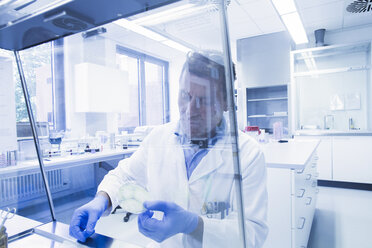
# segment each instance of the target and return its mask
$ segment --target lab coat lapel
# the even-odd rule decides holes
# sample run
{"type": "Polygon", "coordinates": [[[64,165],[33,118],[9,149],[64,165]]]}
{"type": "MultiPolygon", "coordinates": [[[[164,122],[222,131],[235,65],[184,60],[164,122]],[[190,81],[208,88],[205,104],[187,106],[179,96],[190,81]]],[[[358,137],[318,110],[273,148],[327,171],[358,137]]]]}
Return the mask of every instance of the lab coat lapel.
{"type": "Polygon", "coordinates": [[[189,180],[190,184],[199,179],[211,173],[216,170],[224,164],[225,160],[226,151],[228,150],[226,144],[225,146],[226,141],[226,137],[217,142],[204,158],[203,158],[193,172],[189,180]]]}
{"type": "MultiPolygon", "coordinates": [[[[176,166],[178,174],[175,178],[175,184],[173,189],[166,189],[171,191],[177,188],[179,188],[183,193],[179,194],[178,197],[177,203],[184,208],[187,208],[188,204],[188,194],[189,196],[188,182],[186,168],[184,155],[182,146],[180,144],[177,139],[177,136],[172,133],[173,137],[172,142],[170,149],[169,156],[175,158],[174,163],[175,161],[175,164],[171,164],[168,166],[176,166]]],[[[173,177],[173,175],[168,175],[169,177],[173,177]]]]}

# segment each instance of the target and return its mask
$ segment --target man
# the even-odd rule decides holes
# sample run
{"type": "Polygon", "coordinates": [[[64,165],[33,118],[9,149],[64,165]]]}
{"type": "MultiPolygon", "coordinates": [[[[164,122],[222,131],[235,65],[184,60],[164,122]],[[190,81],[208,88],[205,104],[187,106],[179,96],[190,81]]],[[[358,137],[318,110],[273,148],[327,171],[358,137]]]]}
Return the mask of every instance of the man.
{"type": "MultiPolygon", "coordinates": [[[[231,141],[228,124],[224,117],[224,113],[227,109],[224,66],[211,55],[205,56],[199,53],[189,53],[181,73],[178,102],[181,119],[175,123],[168,123],[154,129],[145,139],[137,151],[128,159],[120,161],[118,167],[107,174],[98,188],[98,193],[93,200],[75,211],[70,226],[70,234],[82,241],[93,233],[96,222],[103,214],[112,211],[118,204],[117,194],[120,186],[127,182],[134,181],[139,185],[147,189],[155,201],[144,202],[144,206],[147,210],[138,216],[138,228],[142,234],[160,243],[162,247],[238,247],[240,242],[234,170],[231,141]],[[164,215],[161,221],[153,217],[153,211],[162,211],[164,215]]],[[[244,204],[246,235],[248,247],[261,247],[267,235],[266,215],[267,211],[266,172],[263,155],[256,142],[246,135],[239,133],[239,143],[242,185],[244,204]]]]}

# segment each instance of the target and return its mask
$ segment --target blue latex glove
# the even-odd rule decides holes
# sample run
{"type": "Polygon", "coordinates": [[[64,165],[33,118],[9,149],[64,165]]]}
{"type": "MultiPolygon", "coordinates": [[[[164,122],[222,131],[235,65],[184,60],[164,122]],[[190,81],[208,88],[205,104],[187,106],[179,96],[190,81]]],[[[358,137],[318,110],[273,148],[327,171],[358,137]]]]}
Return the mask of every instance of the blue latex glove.
{"type": "Polygon", "coordinates": [[[86,242],[84,241],[95,232],[94,228],[98,220],[102,215],[106,209],[108,205],[108,199],[101,195],[97,195],[94,199],[86,204],[75,210],[70,223],[69,232],[70,235],[75,238],[82,242],[86,242]]]}
{"type": "Polygon", "coordinates": [[[158,242],[161,242],[170,237],[178,233],[185,233],[187,234],[193,232],[196,228],[198,224],[198,216],[194,213],[184,210],[183,208],[172,202],[160,201],[155,201],[149,202],[149,201],[144,203],[144,207],[148,210],[139,215],[138,220],[138,227],[140,232],[146,236],[158,242]],[[159,220],[152,218],[153,214],[153,210],[160,211],[164,213],[163,219],[159,220]]]}

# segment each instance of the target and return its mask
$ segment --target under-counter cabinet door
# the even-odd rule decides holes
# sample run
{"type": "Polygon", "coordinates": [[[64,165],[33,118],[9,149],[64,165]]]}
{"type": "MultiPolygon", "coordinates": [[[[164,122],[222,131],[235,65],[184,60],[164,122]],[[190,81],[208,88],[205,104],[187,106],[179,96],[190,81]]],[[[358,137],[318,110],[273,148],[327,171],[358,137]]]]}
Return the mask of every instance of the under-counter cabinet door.
{"type": "Polygon", "coordinates": [[[372,183],[372,137],[333,137],[333,179],[337,181],[343,181],[365,183],[372,183]]]}

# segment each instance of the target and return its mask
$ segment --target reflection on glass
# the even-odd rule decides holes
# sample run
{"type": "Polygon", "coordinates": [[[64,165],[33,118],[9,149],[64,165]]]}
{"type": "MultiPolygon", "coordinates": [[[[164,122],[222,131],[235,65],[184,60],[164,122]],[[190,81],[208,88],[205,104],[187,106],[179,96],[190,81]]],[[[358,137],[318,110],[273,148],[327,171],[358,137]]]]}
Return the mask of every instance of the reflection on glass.
{"type": "Polygon", "coordinates": [[[164,75],[163,66],[148,62],[145,63],[146,99],[146,123],[149,125],[158,125],[163,123],[164,114],[163,113],[163,99],[164,99],[163,95],[164,87],[163,89],[164,75]]]}
{"type": "MultiPolygon", "coordinates": [[[[230,79],[226,79],[225,48],[222,43],[219,6],[203,2],[182,1],[174,5],[142,15],[149,15],[183,5],[192,10],[188,14],[161,20],[156,23],[141,24],[135,22],[141,15],[104,25],[108,32],[91,36],[74,35],[22,51],[21,56],[33,105],[32,109],[37,123],[41,148],[56,211],[57,220],[70,225],[70,233],[74,238],[84,241],[95,232],[144,246],[158,242],[164,247],[241,247],[245,238],[248,247],[261,247],[268,232],[266,221],[267,208],[266,171],[262,152],[254,140],[239,131],[239,143],[235,144],[230,117],[228,99],[228,84],[230,79]],[[147,191],[151,200],[141,205],[144,198],[128,196],[130,208],[144,207],[147,211],[129,216],[123,209],[117,208],[120,204],[119,188],[128,182],[134,183],[147,191]],[[241,171],[236,170],[234,158],[238,159],[234,145],[239,145],[241,171]],[[32,60],[34,53],[44,59],[32,60]],[[123,225],[124,215],[131,226],[123,225]],[[111,214],[107,218],[99,217],[111,214]]],[[[32,152],[26,151],[23,160],[25,167],[19,167],[20,171],[29,165],[38,165],[32,152]]],[[[38,185],[32,178],[26,185],[38,185]]]]}
{"type": "Polygon", "coordinates": [[[122,54],[117,54],[117,64],[120,70],[127,71],[129,79],[128,82],[125,82],[126,86],[125,88],[125,92],[122,92],[124,98],[129,98],[125,107],[124,105],[122,113],[119,113],[119,126],[123,131],[127,128],[135,127],[139,125],[139,116],[138,95],[139,97],[138,91],[139,83],[138,85],[139,72],[138,63],[138,59],[122,54]]]}
{"type": "MultiPolygon", "coordinates": [[[[35,220],[42,222],[46,222],[51,221],[50,209],[48,205],[42,178],[39,170],[39,166],[36,160],[36,152],[34,142],[32,135],[18,72],[12,52],[0,50],[0,86],[1,90],[0,97],[0,209],[8,207],[17,209],[17,214],[35,220]]],[[[45,82],[50,72],[50,44],[45,44],[33,50],[29,55],[24,57],[27,61],[33,60],[33,68],[29,68],[25,69],[25,75],[29,78],[31,102],[34,107],[38,106],[37,94],[46,96],[39,99],[46,101],[46,107],[52,103],[48,102],[51,89],[45,82]]],[[[40,135],[40,142],[43,147],[49,146],[48,137],[48,131],[49,124],[48,119],[41,117],[37,124],[37,128],[40,135]]],[[[46,176],[53,182],[53,178],[59,177],[58,172],[48,172],[46,176]]],[[[43,113],[47,113],[49,110],[43,108],[43,113]]],[[[36,226],[39,222],[32,222],[36,226]]]]}

